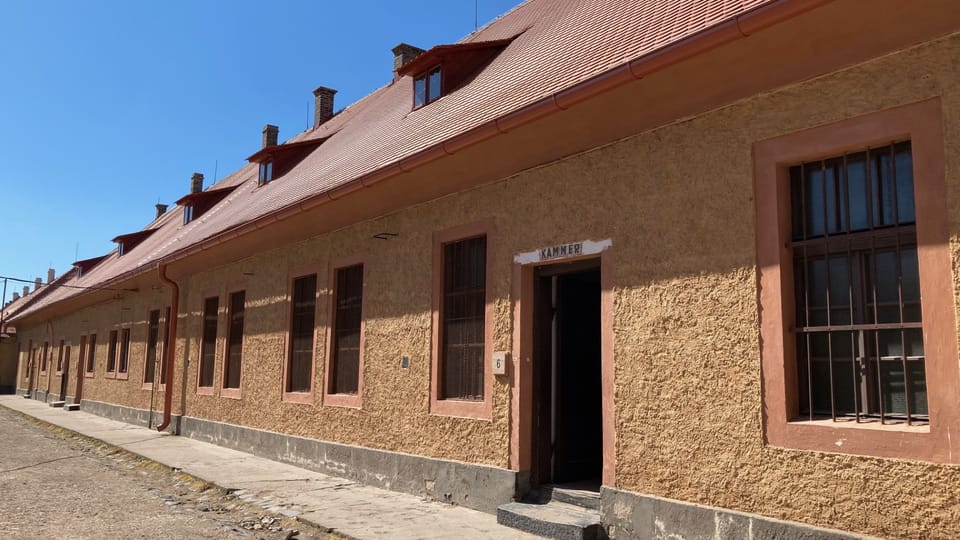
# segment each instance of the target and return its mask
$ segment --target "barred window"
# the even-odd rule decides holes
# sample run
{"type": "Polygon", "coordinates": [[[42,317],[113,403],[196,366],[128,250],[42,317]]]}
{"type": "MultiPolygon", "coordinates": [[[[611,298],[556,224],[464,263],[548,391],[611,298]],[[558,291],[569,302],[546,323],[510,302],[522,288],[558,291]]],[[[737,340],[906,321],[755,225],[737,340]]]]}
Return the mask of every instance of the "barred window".
{"type": "Polygon", "coordinates": [[[792,241],[797,317],[796,333],[800,415],[806,417],[917,424],[928,423],[924,349],[915,220],[911,142],[906,141],[791,167],[792,241]]]}
{"type": "Polygon", "coordinates": [[[199,379],[198,386],[203,387],[212,387],[214,376],[214,366],[216,351],[216,342],[218,321],[219,297],[211,297],[206,299],[204,303],[202,332],[201,355],[199,370],[199,379]]]}
{"type": "Polygon", "coordinates": [[[486,236],[480,236],[443,245],[443,298],[441,312],[441,353],[440,364],[441,376],[440,399],[483,400],[485,298],[486,294],[486,236]]]}
{"type": "Polygon", "coordinates": [[[312,274],[294,279],[291,312],[290,344],[288,355],[288,366],[285,387],[286,392],[309,392],[311,388],[312,376],[311,377],[314,343],[314,334],[316,299],[316,275],[312,274]]]}
{"type": "Polygon", "coordinates": [[[359,387],[359,372],[362,311],[363,279],[363,264],[336,270],[335,295],[335,307],[332,351],[333,355],[330,394],[357,394],[359,387]]]}
{"type": "Polygon", "coordinates": [[[244,321],[245,291],[238,291],[230,294],[229,301],[229,319],[227,351],[226,360],[224,368],[224,380],[223,387],[229,389],[240,389],[241,364],[244,321]]]}

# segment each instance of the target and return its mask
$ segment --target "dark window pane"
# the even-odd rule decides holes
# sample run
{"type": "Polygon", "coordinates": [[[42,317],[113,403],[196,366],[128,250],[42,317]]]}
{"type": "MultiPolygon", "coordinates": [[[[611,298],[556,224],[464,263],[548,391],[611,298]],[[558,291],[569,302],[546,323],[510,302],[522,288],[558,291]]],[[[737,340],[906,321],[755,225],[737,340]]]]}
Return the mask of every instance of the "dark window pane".
{"type": "Polygon", "coordinates": [[[206,299],[204,303],[201,354],[199,381],[199,386],[204,387],[212,387],[213,385],[216,350],[216,340],[218,329],[218,321],[219,297],[212,297],[206,299]]]}
{"type": "Polygon", "coordinates": [[[93,373],[95,370],[95,360],[96,338],[96,334],[91,334],[89,337],[89,341],[87,350],[86,369],[87,373],[93,373]]]}
{"type": "Polygon", "coordinates": [[[847,179],[849,200],[850,226],[851,231],[865,230],[869,228],[868,186],[866,180],[866,157],[864,153],[858,153],[847,156],[847,179]]]}
{"type": "Polygon", "coordinates": [[[486,237],[479,237],[445,245],[443,254],[444,294],[442,310],[443,324],[442,328],[441,389],[441,398],[483,400],[484,317],[485,305],[486,237]]]}
{"type": "Polygon", "coordinates": [[[359,386],[360,337],[362,318],[363,266],[359,265],[337,270],[335,287],[336,291],[336,305],[335,310],[332,379],[331,393],[342,394],[357,394],[359,386]]]}
{"type": "Polygon", "coordinates": [[[414,107],[418,107],[423,105],[427,102],[426,91],[427,80],[426,77],[421,77],[414,80],[414,107]]]}
{"type": "Polygon", "coordinates": [[[428,89],[428,95],[427,102],[431,102],[437,99],[441,96],[442,83],[441,82],[441,70],[438,68],[433,71],[429,74],[428,89]]]}
{"type": "Polygon", "coordinates": [[[915,212],[912,159],[911,148],[909,141],[896,145],[895,150],[895,170],[897,189],[897,203],[899,215],[899,223],[904,224],[915,222],[915,212]]]}
{"type": "Polygon", "coordinates": [[[822,236],[825,231],[825,222],[826,212],[824,196],[824,185],[822,172],[818,164],[808,164],[804,166],[805,182],[805,190],[806,198],[805,203],[806,211],[805,218],[808,238],[822,236]]]}
{"type": "Polygon", "coordinates": [[[288,370],[286,385],[286,392],[307,392],[311,390],[312,373],[311,375],[314,343],[314,333],[316,298],[316,275],[311,275],[294,279],[291,321],[290,348],[288,355],[288,370]]]}
{"type": "Polygon", "coordinates": [[[154,383],[159,340],[159,324],[160,314],[159,310],[154,310],[149,312],[148,322],[147,349],[144,383],[154,383]]]}
{"type": "Polygon", "coordinates": [[[800,167],[790,167],[791,194],[792,216],[792,228],[793,238],[795,241],[804,239],[804,225],[803,221],[804,217],[803,204],[803,187],[800,167]]]}
{"type": "Polygon", "coordinates": [[[164,314],[163,335],[164,345],[161,350],[160,373],[160,384],[166,384],[167,368],[167,357],[168,353],[166,343],[169,335],[171,316],[171,308],[167,307],[165,310],[164,314]]]}
{"type": "Polygon", "coordinates": [[[108,353],[107,368],[107,372],[114,372],[116,369],[116,356],[118,341],[118,331],[112,330],[109,335],[108,353]]]}
{"type": "Polygon", "coordinates": [[[128,369],[129,348],[130,342],[130,328],[125,328],[121,330],[120,345],[120,354],[118,370],[121,373],[127,373],[128,369]]]}
{"type": "Polygon", "coordinates": [[[241,360],[242,354],[245,296],[245,291],[239,291],[231,294],[229,300],[229,322],[227,352],[224,377],[224,388],[240,389],[241,360]]]}

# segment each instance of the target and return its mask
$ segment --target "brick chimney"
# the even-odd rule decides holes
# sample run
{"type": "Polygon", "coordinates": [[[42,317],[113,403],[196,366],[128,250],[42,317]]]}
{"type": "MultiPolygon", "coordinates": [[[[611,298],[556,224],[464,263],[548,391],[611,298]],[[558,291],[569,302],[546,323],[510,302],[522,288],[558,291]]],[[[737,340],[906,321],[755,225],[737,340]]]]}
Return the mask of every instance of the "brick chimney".
{"type": "Polygon", "coordinates": [[[168,207],[168,205],[159,203],[155,205],[156,213],[155,219],[160,217],[167,211],[168,207]]]}
{"type": "Polygon", "coordinates": [[[48,269],[47,278],[47,283],[51,283],[55,278],[55,270],[51,268],[52,269],[48,269]]]}
{"type": "Polygon", "coordinates": [[[14,302],[20,299],[20,295],[18,292],[14,291],[12,294],[12,302],[14,302]]]}
{"type": "Polygon", "coordinates": [[[334,96],[337,91],[333,89],[320,86],[313,91],[315,98],[315,120],[314,127],[317,127],[325,122],[333,116],[334,106],[334,96]]]}
{"type": "Polygon", "coordinates": [[[392,49],[394,56],[394,80],[396,80],[400,77],[396,73],[401,67],[425,52],[424,50],[405,43],[400,43],[392,49]]]}
{"type": "Polygon", "coordinates": [[[28,296],[30,292],[29,287],[30,286],[23,286],[22,291],[22,297],[24,297],[28,296]]]}
{"type": "Polygon", "coordinates": [[[38,291],[42,284],[42,280],[40,277],[36,277],[38,278],[35,278],[34,287],[34,291],[38,291]]]}
{"type": "Polygon", "coordinates": [[[262,131],[262,148],[264,148],[277,145],[278,141],[279,128],[276,125],[266,124],[262,131]]]}
{"type": "Polygon", "coordinates": [[[191,194],[201,192],[203,189],[204,174],[194,172],[191,177],[191,194]]]}

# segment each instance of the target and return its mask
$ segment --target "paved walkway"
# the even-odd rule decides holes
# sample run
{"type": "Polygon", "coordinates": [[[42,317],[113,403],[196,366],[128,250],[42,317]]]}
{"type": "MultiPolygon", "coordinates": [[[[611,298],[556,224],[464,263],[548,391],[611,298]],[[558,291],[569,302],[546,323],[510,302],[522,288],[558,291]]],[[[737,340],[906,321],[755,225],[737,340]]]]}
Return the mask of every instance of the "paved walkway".
{"type": "Polygon", "coordinates": [[[176,436],[78,411],[71,412],[50,407],[44,403],[16,395],[0,396],[0,406],[15,410],[43,421],[99,440],[192,475],[222,488],[236,490],[238,496],[272,511],[301,519],[357,539],[389,538],[430,539],[457,538],[536,539],[541,538],[498,525],[495,516],[474,510],[425,500],[416,496],[384,490],[187,438],[176,436]]]}

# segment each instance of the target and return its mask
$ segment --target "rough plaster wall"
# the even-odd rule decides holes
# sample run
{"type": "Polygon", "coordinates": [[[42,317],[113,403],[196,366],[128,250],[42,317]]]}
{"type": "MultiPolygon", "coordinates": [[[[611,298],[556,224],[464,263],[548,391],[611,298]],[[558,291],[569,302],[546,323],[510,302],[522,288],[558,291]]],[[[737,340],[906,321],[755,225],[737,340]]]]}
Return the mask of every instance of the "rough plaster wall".
{"type": "Polygon", "coordinates": [[[614,200],[629,200],[637,209],[617,212],[634,237],[614,238],[618,249],[616,311],[617,484],[625,489],[886,537],[960,537],[960,467],[770,448],[762,445],[760,361],[757,324],[751,143],[758,140],[936,96],[943,97],[951,242],[957,281],[960,147],[958,136],[960,104],[960,39],[956,36],[737,104],[711,114],[648,133],[601,151],[637,162],[631,199],[629,171],[615,184],[614,200]]]}
{"type": "MultiPolygon", "coordinates": [[[[74,397],[76,388],[76,371],[80,353],[80,336],[96,332],[97,340],[95,352],[95,377],[83,379],[83,398],[144,409],[150,409],[151,391],[143,388],[143,382],[146,353],[146,323],[149,310],[157,309],[169,302],[169,294],[164,287],[133,292],[119,292],[115,299],[83,309],[52,321],[31,327],[25,327],[19,338],[25,351],[29,340],[33,339],[33,346],[38,348],[36,359],[38,371],[43,341],[50,341],[50,360],[48,372],[35,377],[34,389],[48,390],[59,397],[61,378],[55,370],[60,338],[71,345],[68,387],[68,395],[74,397]],[[128,357],[128,379],[109,379],[105,377],[110,330],[118,329],[119,324],[131,328],[131,339],[128,357]]],[[[26,388],[27,384],[23,372],[27,357],[25,352],[21,354],[19,387],[26,388]]],[[[154,399],[155,409],[159,409],[162,403],[158,393],[154,399]]]]}
{"type": "MultiPolygon", "coordinates": [[[[178,359],[190,356],[185,380],[179,360],[174,387],[175,411],[184,397],[188,415],[345,443],[507,467],[509,444],[509,390],[503,379],[495,380],[493,421],[441,417],[428,415],[432,232],[492,216],[497,222],[492,244],[493,270],[488,282],[496,297],[495,350],[511,350],[512,324],[509,296],[512,255],[544,246],[579,240],[612,238],[614,251],[617,460],[617,488],[875,535],[960,537],[960,467],[764,447],[761,428],[760,363],[757,321],[751,144],[758,140],[935,96],[942,96],[955,290],[960,290],[960,90],[960,38],[954,36],[657,130],[487,186],[253,257],[182,280],[178,359]],[[357,254],[366,255],[366,336],[363,409],[319,406],[329,312],[328,259],[357,254]],[[220,384],[226,327],[226,286],[247,288],[242,400],[195,395],[201,302],[208,291],[220,291],[222,311],[215,380],[220,384]],[[314,263],[320,290],[314,406],[280,401],[289,270],[314,263]],[[384,231],[400,233],[389,241],[372,240],[371,235],[384,231]],[[401,354],[411,357],[410,369],[398,368],[401,354]]],[[[107,330],[116,320],[117,308],[108,302],[57,322],[59,332],[70,331],[77,345],[80,326],[98,328],[98,378],[84,388],[90,398],[146,409],[149,392],[140,391],[145,324],[134,326],[129,382],[103,380],[107,330]]],[[[143,319],[153,299],[146,291],[134,296],[137,316],[143,319]]],[[[22,338],[43,342],[41,329],[25,329],[22,338]]]]}

